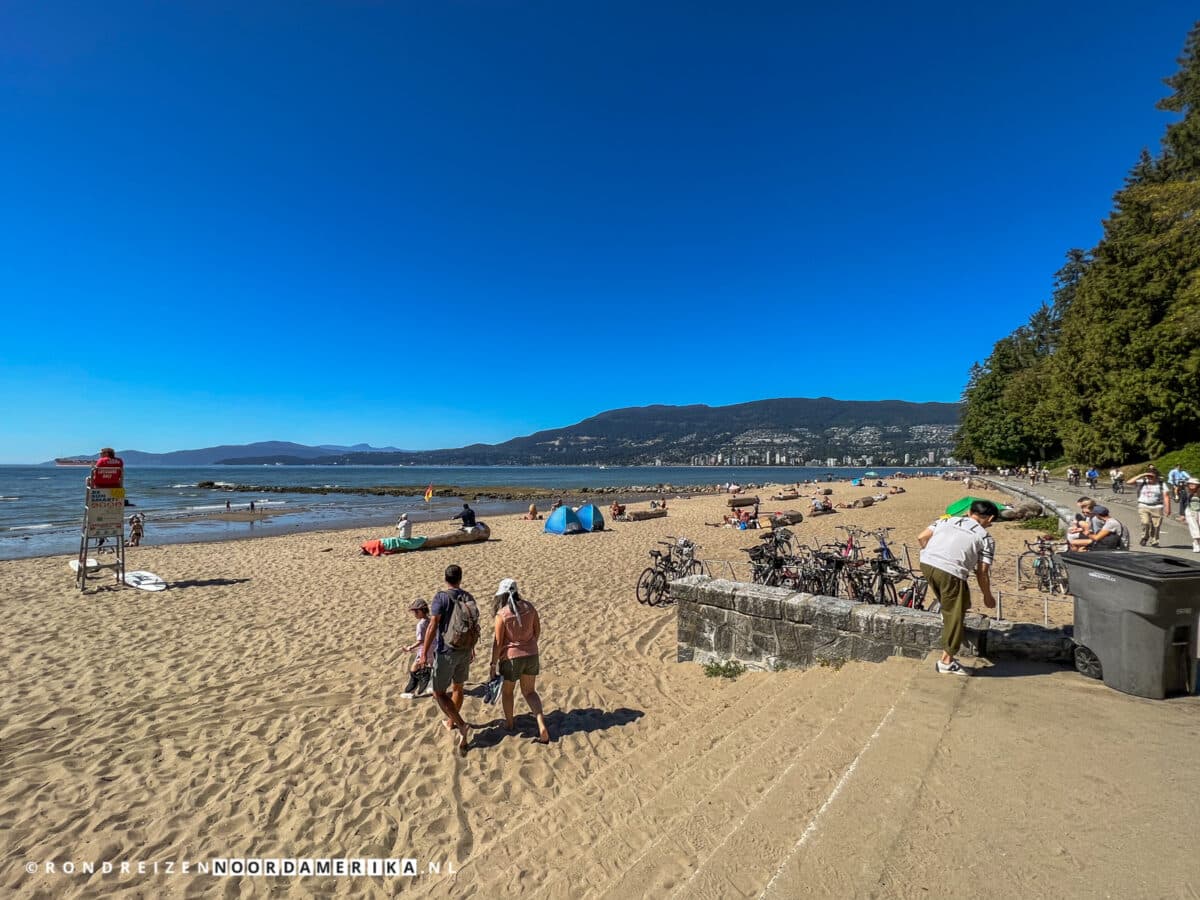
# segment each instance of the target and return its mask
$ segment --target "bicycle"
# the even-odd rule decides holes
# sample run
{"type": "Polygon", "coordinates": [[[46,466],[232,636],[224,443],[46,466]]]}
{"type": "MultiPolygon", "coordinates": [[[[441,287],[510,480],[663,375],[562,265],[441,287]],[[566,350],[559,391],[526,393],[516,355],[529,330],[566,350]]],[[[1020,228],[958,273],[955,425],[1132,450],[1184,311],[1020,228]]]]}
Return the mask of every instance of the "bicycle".
{"type": "Polygon", "coordinates": [[[670,602],[669,583],[675,579],[696,574],[708,574],[707,568],[703,562],[695,557],[695,553],[700,549],[699,545],[685,538],[679,538],[669,542],[658,542],[668,548],[667,552],[652,549],[648,552],[653,561],[652,566],[648,567],[639,575],[635,589],[638,601],[645,605],[657,606],[670,602]]]}
{"type": "Polygon", "coordinates": [[[1031,542],[1024,541],[1027,550],[1018,556],[1017,567],[1017,588],[1021,589],[1023,581],[1032,583],[1040,592],[1066,594],[1070,591],[1067,570],[1058,554],[1059,546],[1053,538],[1043,536],[1031,542]]]}
{"type": "Polygon", "coordinates": [[[843,581],[848,599],[877,604],[894,605],[898,603],[897,584],[913,576],[911,570],[902,567],[887,541],[887,535],[893,528],[881,528],[873,531],[859,531],[858,537],[875,536],[878,545],[874,552],[874,558],[849,565],[843,569],[843,581]]]}

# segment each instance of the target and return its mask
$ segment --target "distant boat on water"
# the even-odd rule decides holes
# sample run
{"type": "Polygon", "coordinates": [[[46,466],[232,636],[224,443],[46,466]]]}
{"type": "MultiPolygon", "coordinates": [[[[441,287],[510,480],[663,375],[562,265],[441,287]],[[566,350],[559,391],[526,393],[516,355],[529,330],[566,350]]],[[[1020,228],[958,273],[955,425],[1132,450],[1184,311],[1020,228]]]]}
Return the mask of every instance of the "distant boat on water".
{"type": "Polygon", "coordinates": [[[93,460],[80,458],[56,458],[55,461],[56,466],[85,467],[89,467],[93,465],[93,460]]]}

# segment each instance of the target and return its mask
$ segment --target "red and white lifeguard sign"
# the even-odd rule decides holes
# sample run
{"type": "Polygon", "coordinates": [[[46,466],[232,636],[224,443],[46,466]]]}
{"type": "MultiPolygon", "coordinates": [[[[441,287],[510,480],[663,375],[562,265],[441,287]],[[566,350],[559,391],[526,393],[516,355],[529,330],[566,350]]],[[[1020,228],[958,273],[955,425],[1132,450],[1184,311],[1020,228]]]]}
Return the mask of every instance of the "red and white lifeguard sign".
{"type": "Polygon", "coordinates": [[[118,458],[105,456],[99,459],[94,463],[92,471],[92,486],[98,488],[123,488],[123,461],[118,458]]]}
{"type": "Polygon", "coordinates": [[[89,538],[114,537],[123,536],[125,492],[124,487],[89,487],[87,492],[86,515],[84,529],[85,536],[89,538]]]}

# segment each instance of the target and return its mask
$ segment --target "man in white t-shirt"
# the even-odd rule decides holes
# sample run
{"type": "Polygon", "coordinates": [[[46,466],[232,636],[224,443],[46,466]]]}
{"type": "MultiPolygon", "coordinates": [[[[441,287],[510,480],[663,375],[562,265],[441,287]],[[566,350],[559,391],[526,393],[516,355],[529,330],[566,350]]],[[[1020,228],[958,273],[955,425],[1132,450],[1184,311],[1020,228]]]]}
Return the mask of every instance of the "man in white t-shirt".
{"type": "Polygon", "coordinates": [[[994,609],[996,602],[991,592],[989,570],[995,551],[994,539],[987,533],[987,528],[999,513],[998,507],[989,500],[976,500],[971,504],[968,515],[935,521],[917,537],[921,547],[920,568],[940,605],[943,617],[942,656],[936,664],[936,671],[943,674],[965,675],[968,671],[954,658],[963,641],[965,615],[971,604],[968,579],[973,573],[982,593],[984,605],[994,609]]]}
{"type": "Polygon", "coordinates": [[[397,524],[397,529],[399,532],[399,537],[403,539],[411,539],[412,535],[412,523],[409,519],[407,513],[403,513],[400,518],[397,524]]]}
{"type": "Polygon", "coordinates": [[[1139,543],[1144,546],[1148,543],[1154,547],[1159,547],[1160,531],[1163,517],[1171,515],[1171,497],[1169,492],[1160,480],[1157,468],[1151,464],[1145,473],[1134,479],[1138,493],[1138,513],[1142,531],[1139,543]]]}

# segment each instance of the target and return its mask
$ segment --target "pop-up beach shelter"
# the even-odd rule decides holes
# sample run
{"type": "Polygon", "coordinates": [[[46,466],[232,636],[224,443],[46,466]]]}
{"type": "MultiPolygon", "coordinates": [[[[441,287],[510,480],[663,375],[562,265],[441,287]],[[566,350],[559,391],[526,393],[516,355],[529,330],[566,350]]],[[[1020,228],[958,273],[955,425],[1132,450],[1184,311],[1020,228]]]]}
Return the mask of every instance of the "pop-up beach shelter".
{"type": "Polygon", "coordinates": [[[577,512],[578,518],[585,529],[590,532],[597,531],[603,531],[605,527],[605,522],[601,511],[593,504],[589,503],[581,507],[577,512]]]}
{"type": "Polygon", "coordinates": [[[578,516],[570,507],[563,505],[556,510],[547,518],[544,528],[544,533],[563,534],[583,533],[585,529],[578,516]]]}

